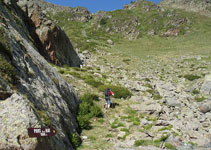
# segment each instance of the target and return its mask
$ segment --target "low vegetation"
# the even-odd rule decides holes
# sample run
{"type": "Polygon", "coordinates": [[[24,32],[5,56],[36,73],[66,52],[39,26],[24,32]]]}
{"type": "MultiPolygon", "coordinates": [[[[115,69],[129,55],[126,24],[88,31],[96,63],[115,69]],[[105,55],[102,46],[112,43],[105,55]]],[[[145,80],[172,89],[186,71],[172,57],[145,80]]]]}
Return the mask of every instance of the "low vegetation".
{"type": "Polygon", "coordinates": [[[12,85],[16,82],[17,76],[16,69],[0,54],[0,69],[1,75],[6,82],[7,80],[7,82],[12,84],[12,85]]]}
{"type": "Polygon", "coordinates": [[[197,75],[187,74],[183,76],[185,77],[184,78],[190,81],[191,81],[201,78],[201,77],[197,75]]]}
{"type": "Polygon", "coordinates": [[[42,110],[37,110],[37,113],[42,122],[46,127],[50,127],[51,126],[51,122],[52,122],[46,111],[42,110]]]}
{"type": "Polygon", "coordinates": [[[105,88],[111,88],[114,93],[115,93],[114,97],[119,99],[124,98],[125,99],[131,96],[132,96],[132,94],[127,88],[119,86],[109,85],[102,85],[98,87],[99,91],[103,92],[107,89],[105,88]]]}
{"type": "Polygon", "coordinates": [[[69,135],[69,139],[72,144],[74,147],[75,148],[79,147],[79,146],[81,142],[80,138],[76,133],[72,133],[69,135]]]}
{"type": "Polygon", "coordinates": [[[203,96],[201,97],[195,97],[195,99],[197,102],[201,102],[207,99],[203,96]]]}
{"type": "Polygon", "coordinates": [[[90,120],[94,117],[102,117],[103,115],[101,108],[97,106],[94,102],[94,101],[98,100],[98,97],[96,95],[88,93],[84,94],[81,98],[81,102],[82,101],[79,107],[79,110],[77,118],[78,121],[81,129],[91,129],[91,125],[90,120]]]}

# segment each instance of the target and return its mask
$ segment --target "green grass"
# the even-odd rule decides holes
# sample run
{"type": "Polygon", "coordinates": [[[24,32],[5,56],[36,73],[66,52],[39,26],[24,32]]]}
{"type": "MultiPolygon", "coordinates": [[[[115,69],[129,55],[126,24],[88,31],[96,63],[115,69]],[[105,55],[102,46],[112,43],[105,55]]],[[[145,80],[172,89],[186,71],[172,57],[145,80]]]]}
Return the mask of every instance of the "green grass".
{"type": "Polygon", "coordinates": [[[195,99],[197,102],[201,102],[207,99],[203,96],[201,97],[195,97],[195,99]]]}
{"type": "Polygon", "coordinates": [[[84,82],[92,86],[93,87],[97,88],[104,85],[102,82],[98,81],[97,80],[93,78],[93,76],[88,75],[83,78],[85,79],[84,82]]]}
{"type": "Polygon", "coordinates": [[[157,131],[171,130],[171,128],[174,126],[171,125],[166,126],[168,127],[163,127],[157,131]]]}
{"type": "Polygon", "coordinates": [[[177,150],[176,146],[174,146],[170,143],[166,142],[165,145],[166,149],[169,150],[177,150]]]}
{"type": "Polygon", "coordinates": [[[152,89],[153,89],[152,85],[148,83],[147,82],[144,86],[149,88],[152,89]]]}
{"type": "Polygon", "coordinates": [[[51,126],[51,122],[52,122],[46,111],[41,110],[37,110],[37,113],[42,122],[46,127],[50,127],[51,126]]]}
{"type": "Polygon", "coordinates": [[[152,94],[153,99],[158,100],[162,99],[162,97],[157,90],[153,89],[152,89],[145,90],[149,93],[152,94]]]}
{"type": "Polygon", "coordinates": [[[81,78],[82,78],[80,74],[76,72],[70,72],[68,73],[75,77],[80,79],[81,78]]]}
{"type": "Polygon", "coordinates": [[[150,130],[152,128],[153,124],[149,124],[149,125],[142,126],[144,130],[150,130]]]}
{"type": "Polygon", "coordinates": [[[124,127],[124,124],[118,121],[118,119],[115,119],[111,125],[111,128],[115,128],[124,127]]]}

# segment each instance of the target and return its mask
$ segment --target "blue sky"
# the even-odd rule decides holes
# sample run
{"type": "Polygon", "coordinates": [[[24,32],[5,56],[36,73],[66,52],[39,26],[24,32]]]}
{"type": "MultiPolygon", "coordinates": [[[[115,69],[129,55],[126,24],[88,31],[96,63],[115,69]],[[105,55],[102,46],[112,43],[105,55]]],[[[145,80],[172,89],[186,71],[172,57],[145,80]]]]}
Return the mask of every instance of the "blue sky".
{"type": "MultiPolygon", "coordinates": [[[[100,10],[109,11],[118,9],[122,9],[124,5],[124,4],[128,4],[132,1],[136,1],[134,0],[45,0],[47,1],[56,4],[60,5],[73,7],[80,6],[85,7],[90,11],[93,13],[100,10]]],[[[161,0],[149,0],[157,3],[161,0]]]]}

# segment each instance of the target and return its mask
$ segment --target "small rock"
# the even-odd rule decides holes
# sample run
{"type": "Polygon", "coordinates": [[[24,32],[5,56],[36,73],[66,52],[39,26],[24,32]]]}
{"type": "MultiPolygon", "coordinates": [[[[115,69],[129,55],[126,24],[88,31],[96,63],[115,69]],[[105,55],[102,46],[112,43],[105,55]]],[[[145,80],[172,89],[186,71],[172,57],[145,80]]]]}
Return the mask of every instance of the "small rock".
{"type": "Polygon", "coordinates": [[[169,122],[162,120],[158,120],[155,125],[156,126],[168,126],[169,124],[169,122]]]}
{"type": "Polygon", "coordinates": [[[108,44],[113,45],[115,43],[113,41],[109,39],[108,41],[107,39],[108,44]]]}
{"type": "Polygon", "coordinates": [[[165,100],[165,101],[168,106],[173,107],[180,107],[181,105],[181,104],[178,100],[177,101],[175,97],[170,97],[165,100]]]}
{"type": "Polygon", "coordinates": [[[208,102],[201,105],[199,107],[200,112],[205,113],[210,112],[211,110],[211,102],[209,100],[208,102]]]}
{"type": "Polygon", "coordinates": [[[83,141],[84,140],[87,140],[89,138],[86,136],[82,136],[83,141]]]}
{"type": "Polygon", "coordinates": [[[201,125],[206,128],[209,127],[210,124],[207,122],[205,122],[201,125]]]}

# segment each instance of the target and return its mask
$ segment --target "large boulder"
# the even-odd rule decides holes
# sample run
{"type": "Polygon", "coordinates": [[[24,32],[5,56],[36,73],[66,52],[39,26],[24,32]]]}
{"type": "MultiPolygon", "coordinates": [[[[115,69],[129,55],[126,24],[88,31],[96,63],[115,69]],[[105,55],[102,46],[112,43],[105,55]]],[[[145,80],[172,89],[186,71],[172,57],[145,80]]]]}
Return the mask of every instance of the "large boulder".
{"type": "Polygon", "coordinates": [[[211,75],[206,75],[204,81],[200,90],[201,93],[207,95],[211,95],[211,75]]]}

